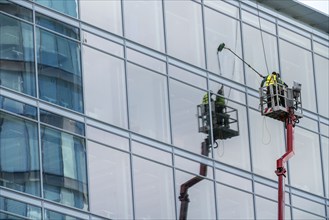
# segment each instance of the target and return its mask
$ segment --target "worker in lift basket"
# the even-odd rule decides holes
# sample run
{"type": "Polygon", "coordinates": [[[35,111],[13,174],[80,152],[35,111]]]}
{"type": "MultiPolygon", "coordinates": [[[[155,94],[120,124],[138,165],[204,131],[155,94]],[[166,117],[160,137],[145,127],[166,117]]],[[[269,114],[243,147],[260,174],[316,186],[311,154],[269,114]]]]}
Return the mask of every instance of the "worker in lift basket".
{"type": "Polygon", "coordinates": [[[280,74],[275,72],[272,72],[272,73],[264,77],[261,83],[261,87],[266,86],[267,88],[267,107],[270,108],[272,107],[271,96],[270,91],[270,87],[272,84],[274,101],[275,106],[277,106],[277,99],[276,94],[277,96],[277,90],[280,97],[280,99],[279,104],[284,107],[285,107],[285,101],[283,85],[285,87],[287,87],[287,84],[282,81],[280,77],[280,74]]]}
{"type": "Polygon", "coordinates": [[[220,127],[221,127],[224,125],[227,129],[229,126],[228,116],[226,113],[226,107],[224,95],[224,88],[223,86],[218,90],[215,102],[215,109],[217,116],[217,121],[220,127]]]}

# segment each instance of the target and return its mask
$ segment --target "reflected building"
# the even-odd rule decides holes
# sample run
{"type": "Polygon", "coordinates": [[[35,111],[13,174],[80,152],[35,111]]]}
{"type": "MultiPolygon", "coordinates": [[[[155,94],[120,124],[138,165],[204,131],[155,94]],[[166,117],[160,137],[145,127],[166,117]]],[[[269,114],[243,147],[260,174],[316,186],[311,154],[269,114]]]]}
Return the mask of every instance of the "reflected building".
{"type": "Polygon", "coordinates": [[[0,0],[0,219],[178,219],[180,214],[180,185],[199,175],[200,163],[207,167],[207,176],[189,190],[189,202],[187,219],[277,219],[277,177],[274,171],[277,159],[285,152],[285,129],[283,123],[260,116],[258,91],[261,79],[236,57],[225,50],[217,54],[218,44],[223,43],[264,75],[274,71],[280,72],[283,80],[291,87],[294,80],[302,83],[303,118],[295,128],[295,156],[288,162],[286,184],[286,219],[327,219],[329,215],[329,119],[328,111],[329,33],[329,17],[292,0],[282,1],[240,1],[186,0],[182,1],[158,0],[143,1],[25,0],[0,0]],[[230,128],[238,131],[238,136],[214,142],[214,132],[199,132],[198,109],[204,94],[223,88],[228,108],[236,110],[235,119],[239,127],[230,128]],[[200,154],[201,144],[206,140],[211,141],[209,156],[200,154]]]}

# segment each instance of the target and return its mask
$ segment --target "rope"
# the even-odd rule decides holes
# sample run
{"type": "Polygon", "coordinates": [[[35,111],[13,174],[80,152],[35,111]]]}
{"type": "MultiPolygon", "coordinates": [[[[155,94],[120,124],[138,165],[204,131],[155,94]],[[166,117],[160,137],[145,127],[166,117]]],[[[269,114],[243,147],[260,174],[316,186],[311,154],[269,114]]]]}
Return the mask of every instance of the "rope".
{"type": "Polygon", "coordinates": [[[258,20],[260,31],[261,39],[262,43],[263,53],[265,61],[267,72],[268,74],[269,72],[269,71],[267,59],[265,49],[264,41],[263,37],[263,33],[261,23],[260,16],[259,5],[260,4],[256,3],[258,16],[258,20]]]}
{"type": "Polygon", "coordinates": [[[271,134],[267,126],[266,119],[266,118],[267,117],[263,116],[262,132],[262,143],[265,145],[269,145],[267,144],[271,143],[271,134]],[[266,143],[265,140],[265,128],[269,137],[269,139],[266,143]]]}

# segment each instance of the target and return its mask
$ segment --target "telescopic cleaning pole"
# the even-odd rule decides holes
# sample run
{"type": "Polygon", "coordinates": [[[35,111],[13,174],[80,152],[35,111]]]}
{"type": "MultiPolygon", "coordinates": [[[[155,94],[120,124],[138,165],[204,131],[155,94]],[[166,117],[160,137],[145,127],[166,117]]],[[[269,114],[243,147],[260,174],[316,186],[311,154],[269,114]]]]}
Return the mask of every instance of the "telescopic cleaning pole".
{"type": "Polygon", "coordinates": [[[263,78],[265,77],[256,70],[249,64],[246,62],[234,52],[229,48],[225,47],[225,43],[221,43],[218,47],[217,52],[217,54],[223,50],[223,49],[227,49],[228,50],[232,53],[237,57],[250,68],[255,72],[262,78],[263,78]]]}

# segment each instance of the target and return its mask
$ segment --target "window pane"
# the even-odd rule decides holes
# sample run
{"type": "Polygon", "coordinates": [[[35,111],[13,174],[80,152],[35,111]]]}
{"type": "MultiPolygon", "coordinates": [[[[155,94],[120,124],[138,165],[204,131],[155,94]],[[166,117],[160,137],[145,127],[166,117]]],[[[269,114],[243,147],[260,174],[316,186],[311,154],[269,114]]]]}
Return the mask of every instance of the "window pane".
{"type": "Polygon", "coordinates": [[[37,118],[37,108],[33,106],[23,103],[7,97],[3,96],[0,95],[0,109],[3,109],[10,112],[36,120],[37,118]]]}
{"type": "Polygon", "coordinates": [[[83,47],[84,57],[84,71],[86,114],[89,116],[97,119],[120,127],[127,128],[127,117],[126,96],[125,85],[124,64],[123,60],[114,57],[90,48],[88,47],[83,47]]]}
{"type": "Polygon", "coordinates": [[[258,174],[277,181],[277,177],[274,171],[276,168],[276,160],[284,154],[285,150],[285,143],[283,127],[283,123],[278,123],[278,121],[270,119],[271,118],[261,116],[260,112],[256,111],[250,109],[249,113],[250,113],[250,129],[252,148],[253,162],[253,166],[254,172],[258,174]]]}
{"type": "Polygon", "coordinates": [[[129,106],[129,110],[131,126],[130,126],[133,131],[164,142],[169,142],[170,140],[168,96],[167,93],[167,78],[159,74],[154,73],[150,71],[132,64],[127,64],[128,74],[127,76],[128,80],[129,106]]]}
{"type": "Polygon", "coordinates": [[[105,0],[94,0],[90,1],[88,0],[80,1],[81,19],[89,23],[107,31],[114,33],[118,35],[122,35],[122,30],[121,9],[121,1],[119,0],[103,1],[105,0]]]}
{"type": "Polygon", "coordinates": [[[128,154],[88,141],[88,156],[90,189],[90,209],[92,213],[112,219],[132,219],[133,214],[132,211],[132,199],[130,165],[129,153],[128,154]]]}
{"type": "MultiPolygon", "coordinates": [[[[256,198],[256,202],[257,206],[256,210],[257,214],[257,219],[268,220],[278,219],[277,218],[277,211],[278,213],[277,203],[263,198],[257,197],[256,198]]],[[[285,219],[291,219],[290,208],[291,207],[285,206],[285,219]]]]}
{"type": "Polygon", "coordinates": [[[37,29],[38,64],[39,84],[39,97],[44,100],[76,111],[83,112],[82,89],[82,85],[80,61],[80,48],[78,43],[56,35],[41,29],[37,29]]]}
{"type": "Polygon", "coordinates": [[[195,153],[200,155],[200,150],[201,144],[207,136],[203,133],[199,133],[198,130],[197,105],[201,104],[204,96],[206,92],[192,87],[176,81],[171,79],[170,82],[170,100],[172,128],[173,142],[174,145],[195,153]]]}
{"type": "Polygon", "coordinates": [[[252,195],[220,184],[217,184],[217,194],[218,202],[219,218],[222,219],[252,219],[254,218],[253,207],[253,202],[252,195]]]}
{"type": "Polygon", "coordinates": [[[25,8],[21,6],[17,5],[14,3],[8,1],[8,0],[4,0],[0,2],[1,8],[0,6],[0,11],[4,11],[5,12],[13,15],[20,18],[30,21],[32,21],[32,10],[25,8]]]}
{"type": "Polygon", "coordinates": [[[329,60],[320,56],[314,54],[315,72],[316,84],[317,92],[318,108],[319,114],[320,114],[328,118],[329,118],[329,110],[328,112],[329,106],[329,101],[328,99],[329,89],[327,85],[329,81],[329,60]]]}
{"type": "Polygon", "coordinates": [[[168,49],[168,53],[173,56],[187,62],[200,67],[204,67],[205,63],[203,39],[202,18],[200,5],[191,1],[165,1],[165,11],[167,34],[168,49]]]}
{"type": "Polygon", "coordinates": [[[42,5],[50,8],[60,12],[71,16],[77,18],[78,16],[78,1],[74,0],[36,0],[34,1],[42,5]]]}
{"type": "Polygon", "coordinates": [[[323,196],[323,191],[321,165],[320,152],[319,139],[318,135],[300,128],[295,128],[295,139],[296,152],[293,158],[289,162],[289,171],[288,175],[290,175],[291,185],[298,188],[311,193],[323,196]],[[312,178],[305,178],[305,175],[299,175],[302,173],[312,173],[312,178]],[[305,162],[305,158],[311,162],[307,163],[305,162]]]}
{"type": "Polygon", "coordinates": [[[280,37],[282,37],[296,44],[308,48],[306,49],[311,49],[311,41],[310,39],[296,33],[285,28],[279,26],[278,29],[278,30],[280,37]]]}
{"type": "MultiPolygon", "coordinates": [[[[273,71],[279,72],[278,56],[277,43],[277,39],[273,36],[264,32],[263,32],[261,37],[261,31],[248,25],[244,24],[243,26],[244,46],[244,50],[245,60],[254,68],[260,73],[265,76],[269,74],[273,71]],[[262,43],[262,37],[264,41],[265,54],[264,56],[264,51],[262,43]],[[268,70],[267,71],[266,61],[268,66],[268,70]]],[[[245,71],[246,69],[246,77],[247,85],[257,90],[260,86],[262,80],[253,70],[246,66],[245,71]]]]}
{"type": "Polygon", "coordinates": [[[172,169],[168,167],[157,164],[134,156],[133,161],[134,168],[133,166],[135,204],[135,218],[138,219],[175,219],[174,194],[172,169]]]}
{"type": "Polygon", "coordinates": [[[283,40],[280,40],[280,60],[282,72],[282,79],[287,83],[289,87],[293,87],[293,81],[296,81],[302,84],[302,88],[301,95],[303,108],[312,111],[316,112],[316,103],[313,72],[313,68],[311,52],[308,51],[296,46],[289,43],[283,40]]]}
{"type": "Polygon", "coordinates": [[[124,1],[125,23],[125,31],[126,37],[138,42],[144,45],[163,52],[164,50],[164,33],[163,22],[162,5],[162,1],[155,0],[147,1],[136,0],[134,1],[124,1]]]}
{"type": "MultiPolygon", "coordinates": [[[[13,214],[22,216],[26,217],[30,219],[41,219],[41,208],[40,208],[36,206],[21,202],[11,199],[4,197],[0,197],[0,210],[4,211],[8,213],[13,213],[13,214]]],[[[18,218],[4,213],[0,213],[0,219],[20,219],[18,218]]]]}
{"type": "Polygon", "coordinates": [[[133,153],[139,155],[143,157],[146,157],[152,160],[169,165],[172,165],[172,155],[169,153],[150,146],[148,145],[133,141],[132,142],[132,148],[131,148],[133,153]]]}
{"type": "Polygon", "coordinates": [[[40,121],[59,128],[62,129],[81,135],[85,135],[84,124],[81,122],[79,122],[69,118],[61,116],[62,115],[55,114],[51,112],[40,109],[40,121]]]}
{"type": "Polygon", "coordinates": [[[0,85],[14,90],[20,92],[30,95],[35,96],[35,79],[34,66],[33,37],[33,33],[32,26],[24,23],[17,20],[4,15],[0,13],[0,85]]]}
{"type": "Polygon", "coordinates": [[[87,179],[85,145],[84,140],[73,135],[43,126],[41,126],[41,135],[43,158],[43,174],[44,194],[45,198],[66,205],[82,209],[87,210],[88,206],[87,179]]]}
{"type": "Polygon", "coordinates": [[[323,216],[325,216],[325,206],[321,204],[311,201],[310,199],[298,197],[299,196],[292,195],[292,203],[294,206],[294,207],[302,209],[310,212],[316,214],[323,216]]]}
{"type": "Polygon", "coordinates": [[[325,196],[328,198],[329,198],[329,139],[324,137],[321,137],[322,150],[323,168],[325,184],[326,194],[325,196]]]}
{"type": "Polygon", "coordinates": [[[209,6],[221,12],[223,12],[232,16],[236,18],[240,17],[239,16],[239,9],[236,7],[224,2],[225,1],[218,1],[208,0],[204,0],[204,3],[209,6]]]}
{"type": "Polygon", "coordinates": [[[40,173],[38,144],[37,129],[37,124],[17,117],[11,116],[0,111],[0,185],[5,187],[35,195],[40,197],[40,173]]]}
{"type": "Polygon", "coordinates": [[[48,220],[58,219],[65,220],[77,220],[79,219],[68,215],[53,211],[45,209],[45,219],[48,220]]]}
{"type": "Polygon", "coordinates": [[[207,61],[208,69],[213,72],[221,75],[227,78],[243,83],[244,79],[242,68],[242,62],[230,52],[225,50],[217,54],[217,49],[220,43],[225,43],[226,47],[231,49],[240,56],[242,56],[241,47],[240,25],[239,21],[219,13],[213,10],[205,8],[205,23],[206,35],[207,57],[207,61]]]}

